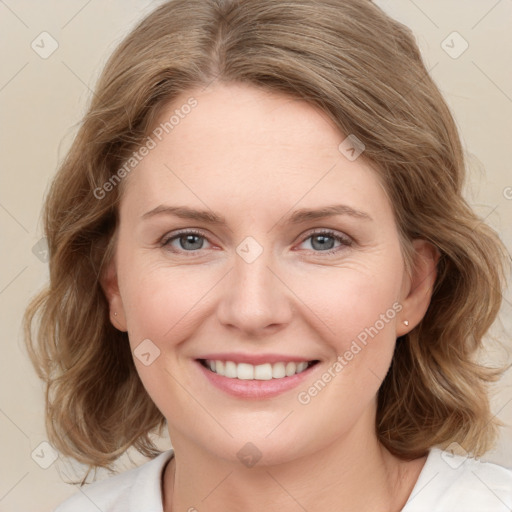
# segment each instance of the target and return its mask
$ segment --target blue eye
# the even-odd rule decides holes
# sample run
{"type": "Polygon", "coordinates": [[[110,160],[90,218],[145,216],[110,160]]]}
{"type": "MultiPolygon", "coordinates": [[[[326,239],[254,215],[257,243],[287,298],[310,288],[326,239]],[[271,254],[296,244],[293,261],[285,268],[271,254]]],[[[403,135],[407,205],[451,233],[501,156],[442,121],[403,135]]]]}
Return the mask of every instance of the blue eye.
{"type": "Polygon", "coordinates": [[[352,241],[349,237],[340,235],[333,231],[329,230],[320,230],[309,234],[307,238],[304,239],[303,243],[307,240],[312,240],[311,245],[314,249],[318,249],[313,252],[321,252],[327,254],[332,254],[336,253],[344,247],[352,245],[352,241]],[[340,243],[339,247],[333,248],[333,243],[336,241],[340,243]]]}
{"type": "MultiPolygon", "coordinates": [[[[195,253],[204,248],[204,241],[208,239],[202,232],[194,230],[186,230],[164,238],[161,242],[161,246],[175,253],[195,253]],[[177,245],[172,244],[178,241],[177,245]]],[[[338,252],[344,247],[352,246],[352,239],[345,235],[340,235],[333,231],[329,230],[320,230],[309,234],[302,243],[311,239],[312,251],[316,253],[333,254],[338,252]],[[339,242],[339,246],[332,248],[335,242],[339,242]]]]}
{"type": "Polygon", "coordinates": [[[178,233],[171,237],[166,238],[165,237],[161,243],[162,247],[169,247],[172,252],[177,252],[181,251],[186,252],[195,252],[203,248],[203,240],[207,240],[206,239],[201,232],[193,230],[189,230],[178,233]],[[178,248],[171,246],[171,242],[175,242],[173,241],[178,241],[178,248]]]}

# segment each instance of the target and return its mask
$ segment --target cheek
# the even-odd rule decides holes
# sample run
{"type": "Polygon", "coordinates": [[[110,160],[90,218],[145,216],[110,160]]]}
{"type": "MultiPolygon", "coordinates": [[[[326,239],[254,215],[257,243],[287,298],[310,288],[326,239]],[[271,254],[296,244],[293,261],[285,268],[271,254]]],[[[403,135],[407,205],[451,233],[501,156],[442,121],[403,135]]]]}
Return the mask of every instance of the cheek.
{"type": "MultiPolygon", "coordinates": [[[[303,280],[303,296],[308,298],[308,305],[319,318],[313,328],[329,346],[330,357],[325,369],[330,374],[324,376],[330,391],[322,395],[316,402],[324,405],[332,400],[338,403],[341,396],[347,407],[351,407],[356,411],[374,397],[389,368],[393,355],[396,339],[396,325],[402,306],[400,302],[400,293],[402,274],[401,258],[398,250],[390,251],[394,257],[379,259],[378,264],[358,265],[354,263],[348,268],[338,269],[322,277],[318,275],[314,283],[310,280],[303,280]]],[[[318,391],[314,388],[311,395],[305,390],[307,402],[318,391]]],[[[319,390],[324,385],[319,382],[319,390]]]]}
{"type": "MultiPolygon", "coordinates": [[[[321,335],[323,343],[329,346],[330,357],[318,377],[299,390],[296,398],[307,421],[312,422],[311,418],[325,419],[325,411],[329,409],[329,428],[317,424],[317,429],[323,429],[326,437],[339,435],[339,428],[348,428],[373,403],[392,360],[396,341],[395,326],[402,307],[399,300],[400,279],[396,279],[396,274],[383,272],[374,273],[352,270],[338,274],[339,279],[324,280],[321,295],[311,287],[305,291],[312,302],[312,308],[322,320],[316,322],[315,331],[321,335]]],[[[391,272],[392,266],[382,268],[391,272]]]]}
{"type": "Polygon", "coordinates": [[[142,256],[138,258],[128,258],[123,262],[119,262],[120,273],[124,276],[122,294],[127,321],[127,326],[132,345],[135,345],[142,340],[148,338],[152,340],[158,345],[172,346],[175,339],[177,344],[189,331],[193,332],[193,319],[208,303],[208,291],[213,288],[217,279],[215,272],[207,268],[200,270],[189,265],[171,267],[164,262],[146,262],[142,256]]]}
{"type": "Polygon", "coordinates": [[[328,339],[334,340],[333,345],[340,349],[345,349],[347,344],[361,333],[363,339],[365,331],[375,325],[379,331],[385,331],[392,330],[396,315],[402,307],[398,301],[400,294],[400,274],[390,266],[382,265],[378,272],[368,267],[333,269],[321,275],[312,273],[312,278],[303,280],[300,284],[300,294],[306,304],[318,319],[318,322],[328,339]]]}
{"type": "MultiPolygon", "coordinates": [[[[173,377],[181,364],[179,345],[183,341],[193,337],[198,325],[197,315],[205,306],[201,298],[209,288],[205,282],[206,272],[200,277],[188,267],[188,273],[182,268],[172,268],[159,265],[147,265],[134,259],[125,261],[123,287],[122,293],[130,344],[139,377],[154,402],[164,416],[171,417],[170,405],[180,404],[181,411],[187,401],[180,384],[190,389],[190,383],[179,377],[177,382],[173,377]]],[[[192,406],[190,412],[191,417],[198,412],[192,406]]],[[[120,262],[119,269],[123,268],[120,262]]]]}

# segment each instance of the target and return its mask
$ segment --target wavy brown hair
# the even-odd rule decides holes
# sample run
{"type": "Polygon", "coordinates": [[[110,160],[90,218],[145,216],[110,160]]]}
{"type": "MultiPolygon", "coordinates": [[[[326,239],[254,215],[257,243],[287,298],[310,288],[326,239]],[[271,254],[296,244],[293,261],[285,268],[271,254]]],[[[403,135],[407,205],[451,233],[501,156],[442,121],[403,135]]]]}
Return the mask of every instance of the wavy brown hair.
{"type": "Polygon", "coordinates": [[[50,442],[61,452],[93,467],[109,467],[131,445],[150,458],[159,453],[149,436],[165,426],[165,419],[145,391],[135,369],[127,335],[110,324],[108,304],[99,281],[113,253],[123,182],[100,199],[93,192],[107,182],[148,136],[163,108],[181,93],[218,82],[242,82],[304,100],[327,114],[343,134],[353,134],[366,145],[362,157],[378,171],[392,204],[408,268],[412,263],[411,241],[418,238],[430,241],[441,253],[431,303],[421,323],[408,334],[398,339],[392,365],[379,391],[376,427],[380,441],[394,454],[405,459],[421,456],[431,447],[457,441],[467,450],[480,455],[492,445],[498,429],[489,409],[488,386],[501,372],[477,363],[476,358],[484,336],[499,312],[505,280],[505,249],[495,232],[476,216],[461,194],[465,175],[464,153],[452,114],[424,64],[412,32],[367,0],[173,0],[160,5],[124,39],[105,66],[77,135],[52,184],[44,205],[44,227],[49,247],[50,285],[31,301],[25,315],[26,344],[36,370],[46,385],[46,426],[50,442]]]}

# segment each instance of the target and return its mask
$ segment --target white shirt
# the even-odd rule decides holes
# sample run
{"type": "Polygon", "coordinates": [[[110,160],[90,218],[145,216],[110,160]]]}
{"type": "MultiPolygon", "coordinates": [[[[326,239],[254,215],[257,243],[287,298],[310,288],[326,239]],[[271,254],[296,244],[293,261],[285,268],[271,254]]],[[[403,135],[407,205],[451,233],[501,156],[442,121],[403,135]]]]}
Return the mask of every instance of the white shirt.
{"type": "MultiPolygon", "coordinates": [[[[409,498],[402,512],[510,512],[512,508],[512,470],[495,464],[455,455],[433,448],[429,453],[424,466],[409,498]]],[[[163,512],[163,505],[161,485],[165,464],[174,455],[173,450],[169,450],[138,467],[100,481],[85,486],[58,507],[54,512],[142,512],[163,512]]]]}

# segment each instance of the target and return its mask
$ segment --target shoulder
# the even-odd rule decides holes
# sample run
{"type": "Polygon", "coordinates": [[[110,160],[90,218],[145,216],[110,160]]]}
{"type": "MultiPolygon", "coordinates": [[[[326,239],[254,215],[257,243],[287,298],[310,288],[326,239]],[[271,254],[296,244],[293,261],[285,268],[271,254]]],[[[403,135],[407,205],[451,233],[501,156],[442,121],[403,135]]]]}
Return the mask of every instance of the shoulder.
{"type": "Polygon", "coordinates": [[[90,484],[78,489],[76,493],[57,507],[54,512],[99,512],[128,512],[142,510],[146,512],[161,512],[162,508],[161,479],[164,466],[173,457],[173,450],[168,450],[151,460],[138,467],[94,483],[90,484]]]}
{"type": "Polygon", "coordinates": [[[511,510],[512,506],[512,469],[489,462],[484,462],[474,458],[455,455],[447,451],[443,451],[434,447],[430,452],[423,469],[405,507],[403,512],[457,512],[501,512],[511,510]]]}

